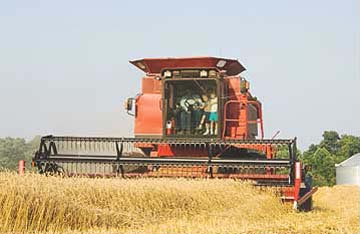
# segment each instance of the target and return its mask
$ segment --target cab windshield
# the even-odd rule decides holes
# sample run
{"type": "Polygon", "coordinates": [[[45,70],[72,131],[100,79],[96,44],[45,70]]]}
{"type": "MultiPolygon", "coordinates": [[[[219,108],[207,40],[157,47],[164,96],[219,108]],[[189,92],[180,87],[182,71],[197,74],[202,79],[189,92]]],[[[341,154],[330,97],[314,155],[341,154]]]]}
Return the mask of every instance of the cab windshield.
{"type": "Polygon", "coordinates": [[[218,135],[218,122],[219,118],[218,113],[218,97],[216,81],[213,79],[192,79],[190,80],[169,80],[165,82],[165,108],[166,112],[165,117],[165,132],[167,136],[192,137],[214,137],[218,135]]]}

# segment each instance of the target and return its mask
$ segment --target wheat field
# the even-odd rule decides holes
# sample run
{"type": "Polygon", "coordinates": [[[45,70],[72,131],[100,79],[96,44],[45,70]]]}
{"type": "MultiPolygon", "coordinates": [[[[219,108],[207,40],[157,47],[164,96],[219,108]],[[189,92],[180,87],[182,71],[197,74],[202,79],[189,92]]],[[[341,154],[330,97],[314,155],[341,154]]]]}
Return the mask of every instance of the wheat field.
{"type": "Polygon", "coordinates": [[[304,213],[293,211],[290,206],[283,205],[273,192],[256,188],[248,182],[229,180],[220,180],[158,179],[102,179],[46,177],[34,174],[27,174],[22,177],[10,172],[0,173],[0,233],[153,233],[359,233],[359,188],[352,186],[321,187],[314,197],[315,208],[312,212],[304,213]]]}

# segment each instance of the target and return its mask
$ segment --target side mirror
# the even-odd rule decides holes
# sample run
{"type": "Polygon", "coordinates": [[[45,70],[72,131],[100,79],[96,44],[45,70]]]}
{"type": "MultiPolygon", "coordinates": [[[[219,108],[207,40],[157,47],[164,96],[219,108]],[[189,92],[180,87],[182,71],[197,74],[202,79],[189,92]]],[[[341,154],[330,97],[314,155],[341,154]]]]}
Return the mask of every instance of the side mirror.
{"type": "Polygon", "coordinates": [[[124,103],[124,107],[126,111],[132,111],[133,107],[134,98],[128,98],[124,103]]]}
{"type": "Polygon", "coordinates": [[[133,108],[135,105],[134,106],[135,102],[135,98],[128,98],[124,103],[124,108],[126,111],[128,115],[135,116],[135,110],[133,110],[133,108]]]}

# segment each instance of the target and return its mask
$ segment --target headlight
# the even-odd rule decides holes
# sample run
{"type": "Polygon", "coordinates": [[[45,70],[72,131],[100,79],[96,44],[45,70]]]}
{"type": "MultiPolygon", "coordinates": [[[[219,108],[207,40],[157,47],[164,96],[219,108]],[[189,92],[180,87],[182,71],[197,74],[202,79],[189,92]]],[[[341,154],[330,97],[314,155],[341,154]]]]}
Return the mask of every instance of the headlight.
{"type": "Polygon", "coordinates": [[[223,68],[225,66],[226,62],[225,60],[219,60],[216,65],[218,68],[223,68]]]}
{"type": "Polygon", "coordinates": [[[180,71],[176,70],[172,72],[174,78],[178,78],[181,77],[180,71]]]}
{"type": "Polygon", "coordinates": [[[141,62],[137,62],[136,64],[140,69],[144,70],[146,68],[144,64],[141,62]]]}
{"type": "Polygon", "coordinates": [[[208,76],[208,72],[205,70],[201,70],[200,73],[200,77],[207,77],[208,76]]]}
{"type": "Polygon", "coordinates": [[[217,72],[214,70],[210,70],[209,72],[209,76],[210,78],[214,78],[217,77],[217,72]]]}
{"type": "Polygon", "coordinates": [[[172,75],[171,71],[167,70],[164,72],[164,77],[167,78],[171,77],[172,75]]]}

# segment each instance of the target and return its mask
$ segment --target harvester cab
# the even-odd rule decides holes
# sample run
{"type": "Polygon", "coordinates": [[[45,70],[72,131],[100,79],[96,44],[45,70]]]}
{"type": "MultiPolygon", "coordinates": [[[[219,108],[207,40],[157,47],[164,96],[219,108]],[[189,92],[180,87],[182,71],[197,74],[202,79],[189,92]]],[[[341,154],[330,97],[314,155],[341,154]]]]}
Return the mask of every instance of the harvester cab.
{"type": "Polygon", "coordinates": [[[261,102],[250,94],[249,82],[239,75],[246,69],[237,60],[212,57],[193,57],[189,58],[151,58],[129,61],[146,74],[142,79],[142,88],[141,93],[125,101],[124,106],[127,113],[134,116],[134,138],[97,137],[43,136],[39,148],[34,157],[33,161],[40,173],[74,175],[134,177],[160,177],[225,178],[253,180],[256,186],[270,186],[279,192],[284,202],[292,202],[295,208],[311,209],[311,197],[317,188],[312,188],[305,174],[300,161],[296,157],[296,139],[264,139],[264,134],[261,102]]]}
{"type": "Polygon", "coordinates": [[[136,97],[135,126],[135,137],[172,138],[206,138],[229,139],[241,139],[245,140],[254,139],[260,134],[263,139],[263,131],[261,103],[249,93],[249,82],[238,75],[246,69],[236,60],[208,57],[199,58],[182,58],[144,59],[132,61],[130,62],[146,73],[142,81],[142,94],[136,97]]]}

